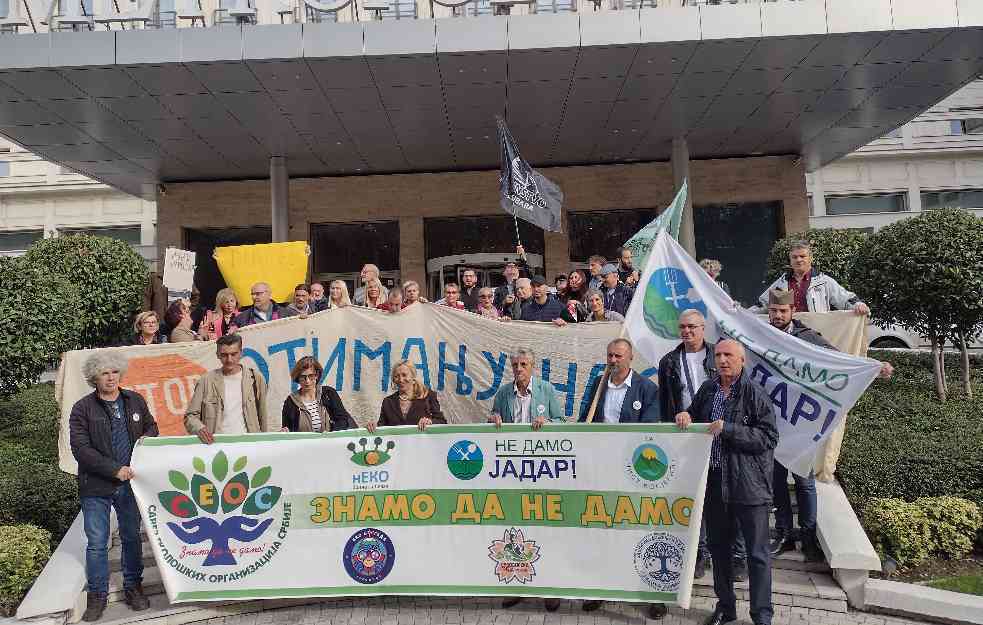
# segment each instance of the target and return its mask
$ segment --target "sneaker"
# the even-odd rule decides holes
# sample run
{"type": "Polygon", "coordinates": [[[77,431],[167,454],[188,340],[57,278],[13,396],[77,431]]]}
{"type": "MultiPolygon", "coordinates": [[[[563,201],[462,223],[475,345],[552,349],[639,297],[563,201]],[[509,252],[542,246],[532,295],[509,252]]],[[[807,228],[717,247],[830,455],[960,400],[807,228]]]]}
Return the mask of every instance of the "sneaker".
{"type": "Polygon", "coordinates": [[[770,552],[773,557],[789,551],[794,551],[796,547],[795,541],[787,532],[781,531],[777,531],[774,539],[772,539],[769,546],[770,552]]]}
{"type": "Polygon", "coordinates": [[[107,605],[107,594],[87,593],[87,607],[82,616],[82,620],[88,622],[93,622],[100,619],[107,605]]]}
{"type": "Polygon", "coordinates": [[[560,605],[560,599],[556,598],[548,598],[544,600],[546,612],[555,612],[559,609],[560,605]]]}
{"type": "Polygon", "coordinates": [[[694,579],[700,579],[704,577],[706,573],[706,558],[701,554],[697,559],[695,564],[694,575],[694,579]]]}
{"type": "Polygon", "coordinates": [[[522,597],[508,597],[502,600],[502,609],[508,609],[513,607],[519,604],[523,599],[522,597]]]}
{"type": "Polygon", "coordinates": [[[733,577],[736,582],[743,582],[747,580],[748,574],[747,564],[745,559],[736,559],[732,564],[733,577]]]}
{"type": "Polygon", "coordinates": [[[661,620],[667,615],[667,607],[661,603],[652,603],[648,605],[647,614],[647,618],[654,620],[661,620]]]}
{"type": "Polygon", "coordinates": [[[591,612],[595,611],[600,608],[603,602],[600,600],[584,600],[582,607],[583,612],[591,612]]]}
{"type": "Polygon", "coordinates": [[[138,584],[132,587],[124,589],[124,602],[134,611],[141,611],[149,608],[149,601],[143,593],[142,584],[138,584]]]}

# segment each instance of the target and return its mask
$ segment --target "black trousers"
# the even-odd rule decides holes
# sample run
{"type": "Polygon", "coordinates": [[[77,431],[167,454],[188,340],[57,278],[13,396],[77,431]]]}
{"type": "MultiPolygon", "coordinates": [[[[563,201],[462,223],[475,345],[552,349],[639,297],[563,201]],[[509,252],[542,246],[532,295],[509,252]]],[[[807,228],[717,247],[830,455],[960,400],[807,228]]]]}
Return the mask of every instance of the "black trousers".
{"type": "Polygon", "coordinates": [[[721,612],[730,620],[736,619],[736,599],[732,566],[732,549],[737,533],[743,533],[746,545],[749,581],[750,613],[753,622],[757,625],[771,625],[774,610],[771,601],[771,558],[769,548],[769,510],[767,505],[752,506],[733,504],[725,504],[722,498],[721,471],[712,469],[708,476],[706,495],[706,516],[709,548],[711,553],[715,593],[718,597],[717,610],[721,612]]]}

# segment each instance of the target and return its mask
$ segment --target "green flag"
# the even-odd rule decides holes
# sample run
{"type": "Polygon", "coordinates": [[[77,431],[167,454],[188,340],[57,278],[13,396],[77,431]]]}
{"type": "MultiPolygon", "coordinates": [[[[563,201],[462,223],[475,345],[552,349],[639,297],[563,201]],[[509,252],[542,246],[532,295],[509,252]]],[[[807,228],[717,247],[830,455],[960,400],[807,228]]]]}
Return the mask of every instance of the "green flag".
{"type": "Polygon", "coordinates": [[[645,226],[624,243],[623,247],[632,250],[633,265],[640,270],[644,269],[651,249],[659,232],[665,228],[674,239],[678,240],[680,225],[688,191],[688,181],[684,179],[680,189],[672,203],[650,223],[645,226]]]}

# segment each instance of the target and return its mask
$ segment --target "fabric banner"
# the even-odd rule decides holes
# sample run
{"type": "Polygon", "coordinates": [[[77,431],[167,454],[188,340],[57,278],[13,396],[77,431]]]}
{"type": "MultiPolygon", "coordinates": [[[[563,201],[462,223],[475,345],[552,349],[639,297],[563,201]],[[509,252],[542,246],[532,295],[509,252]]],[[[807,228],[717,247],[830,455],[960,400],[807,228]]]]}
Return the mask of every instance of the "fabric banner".
{"type": "Polygon", "coordinates": [[[645,226],[624,243],[623,247],[632,251],[633,259],[633,266],[637,268],[645,268],[653,245],[659,232],[665,229],[674,239],[678,239],[682,216],[686,204],[688,192],[688,181],[684,179],[679,191],[671,204],[651,222],[645,226]]]}
{"type": "Polygon", "coordinates": [[[132,484],[170,602],[367,595],[527,596],[660,602],[689,607],[711,439],[703,426],[682,433],[673,425],[549,424],[537,432],[526,426],[457,425],[433,426],[423,434],[414,427],[382,428],[372,436],[358,430],[319,434],[262,434],[216,437],[216,444],[205,446],[194,437],[145,438],[134,450],[132,484]]]}
{"type": "Polygon", "coordinates": [[[562,217],[563,193],[556,184],[532,168],[522,157],[503,119],[497,118],[501,152],[501,167],[500,180],[501,206],[506,212],[546,230],[554,232],[562,232],[562,217]]]}
{"type": "Polygon", "coordinates": [[[215,248],[214,257],[224,280],[235,292],[237,299],[241,306],[245,306],[252,302],[251,285],[261,281],[268,283],[271,288],[273,302],[292,302],[295,286],[307,280],[309,245],[302,241],[288,242],[219,247],[215,248]]]}
{"type": "Polygon", "coordinates": [[[746,372],[753,383],[761,384],[773,401],[780,438],[774,457],[795,473],[806,476],[812,469],[818,448],[844,420],[848,411],[879,373],[880,362],[813,346],[773,327],[733,302],[669,234],[662,230],[658,236],[638,289],[626,316],[628,331],[637,349],[650,360],[657,359],[680,343],[677,323],[680,312],[689,309],[699,310],[707,318],[706,331],[707,341],[716,342],[722,335],[738,339],[747,349],[746,372]]]}

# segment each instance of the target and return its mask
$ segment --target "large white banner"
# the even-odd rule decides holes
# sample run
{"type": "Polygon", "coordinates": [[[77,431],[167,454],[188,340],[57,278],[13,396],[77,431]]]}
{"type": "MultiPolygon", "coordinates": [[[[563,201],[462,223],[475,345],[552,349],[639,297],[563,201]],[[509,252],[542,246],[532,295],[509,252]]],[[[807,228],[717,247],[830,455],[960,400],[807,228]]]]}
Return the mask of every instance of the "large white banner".
{"type": "Polygon", "coordinates": [[[203,446],[195,437],[144,438],[133,453],[133,487],[170,602],[350,595],[508,595],[663,602],[689,606],[711,438],[703,425],[681,432],[674,425],[548,424],[539,433],[521,425],[434,425],[421,434],[415,427],[381,428],[373,436],[360,429],[323,434],[262,434],[216,437],[217,443],[203,446]]]}
{"type": "MultiPolygon", "coordinates": [[[[746,371],[751,381],[762,386],[773,401],[780,438],[774,457],[795,473],[806,476],[812,469],[817,448],[841,423],[849,410],[879,373],[880,362],[814,346],[773,327],[731,300],[675,240],[663,230],[658,236],[640,285],[626,316],[629,333],[638,351],[650,359],[659,358],[679,344],[678,317],[683,310],[696,309],[705,315],[707,341],[714,342],[723,336],[736,337],[747,349],[746,371]]],[[[843,317],[835,315],[828,318],[849,324],[843,317]]]]}

